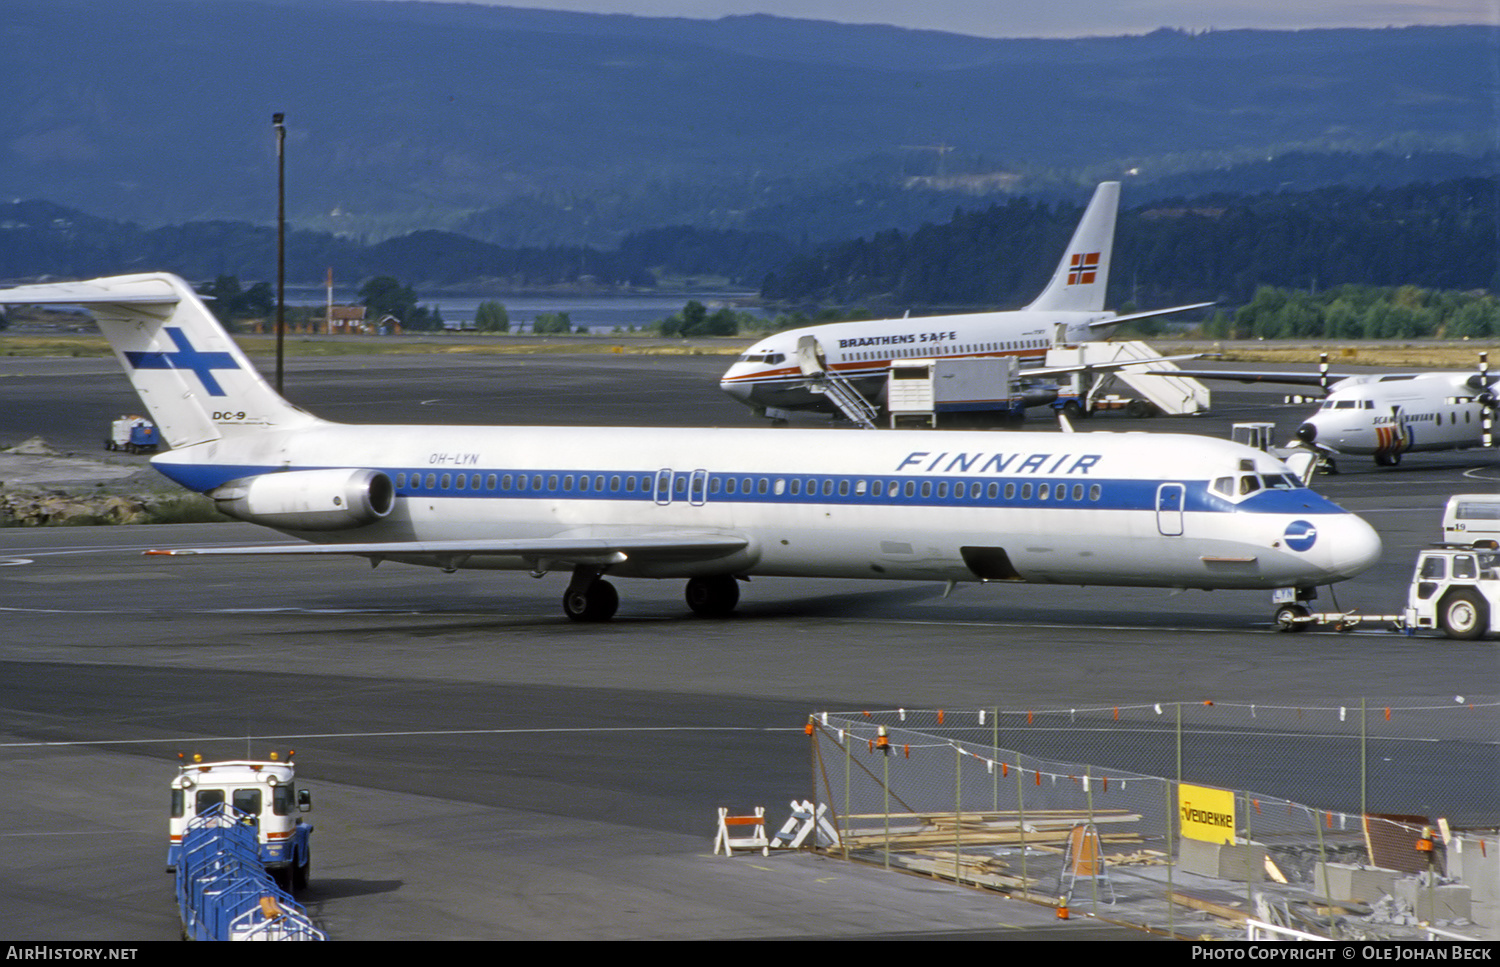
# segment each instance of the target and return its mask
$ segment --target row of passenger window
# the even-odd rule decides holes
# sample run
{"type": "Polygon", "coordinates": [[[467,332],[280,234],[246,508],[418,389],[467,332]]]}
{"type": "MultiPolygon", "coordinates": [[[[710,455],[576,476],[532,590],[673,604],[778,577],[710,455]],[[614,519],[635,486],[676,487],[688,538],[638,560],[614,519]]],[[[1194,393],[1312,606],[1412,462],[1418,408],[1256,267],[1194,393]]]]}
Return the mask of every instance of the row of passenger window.
{"type": "Polygon", "coordinates": [[[510,492],[545,491],[620,493],[650,492],[652,478],[648,475],[597,475],[519,474],[438,474],[430,472],[424,476],[419,473],[397,473],[395,480],[397,491],[405,491],[409,488],[414,491],[473,491],[510,492]]]}
{"type": "MultiPolygon", "coordinates": [[[[774,495],[839,497],[910,498],[996,501],[1001,498],[1002,484],[996,482],[896,479],[868,479],[715,475],[708,478],[708,494],[729,496],[774,495]]],[[[494,474],[398,473],[394,481],[398,492],[414,491],[523,493],[536,491],[570,493],[631,494],[652,495],[653,475],[494,474]]],[[[1004,500],[1058,501],[1097,502],[1103,497],[1101,485],[1030,483],[1004,483],[1004,500]]],[[[703,472],[690,473],[663,471],[657,475],[656,492],[660,497],[668,486],[678,496],[702,493],[703,472]]]]}
{"type": "Polygon", "coordinates": [[[936,353],[932,347],[924,347],[852,352],[848,358],[857,361],[884,360],[899,358],[925,358],[935,356],[964,355],[1009,352],[1046,348],[1048,341],[1038,339],[953,345],[936,353]]]}

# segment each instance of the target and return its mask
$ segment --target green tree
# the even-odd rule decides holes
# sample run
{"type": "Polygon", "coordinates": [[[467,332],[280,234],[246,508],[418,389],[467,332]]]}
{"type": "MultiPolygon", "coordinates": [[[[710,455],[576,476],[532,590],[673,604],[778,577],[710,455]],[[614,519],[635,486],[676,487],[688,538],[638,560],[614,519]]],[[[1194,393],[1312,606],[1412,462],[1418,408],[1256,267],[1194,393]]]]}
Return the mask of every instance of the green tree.
{"type": "Polygon", "coordinates": [[[241,295],[240,304],[247,315],[254,317],[262,317],[271,314],[275,309],[276,303],[274,293],[271,286],[268,282],[259,282],[254,284],[241,295]]]}
{"type": "Polygon", "coordinates": [[[742,327],[750,328],[746,314],[738,313],[727,307],[722,307],[710,315],[704,305],[694,300],[687,302],[682,310],[657,324],[662,335],[670,337],[728,336],[738,335],[742,327]]]}
{"type": "Polygon", "coordinates": [[[539,334],[564,334],[572,332],[572,325],[568,312],[556,312],[554,313],[541,313],[536,316],[533,323],[533,332],[539,334]]]}
{"type": "Polygon", "coordinates": [[[476,311],[475,326],[478,332],[500,333],[509,332],[510,328],[510,321],[507,309],[503,304],[497,301],[488,300],[480,303],[476,311]]]}
{"type": "Polygon", "coordinates": [[[417,319],[417,298],[410,286],[403,286],[395,277],[381,276],[370,279],[360,290],[359,296],[367,311],[367,317],[377,321],[388,315],[395,316],[405,328],[420,329],[425,321],[417,319]]]}

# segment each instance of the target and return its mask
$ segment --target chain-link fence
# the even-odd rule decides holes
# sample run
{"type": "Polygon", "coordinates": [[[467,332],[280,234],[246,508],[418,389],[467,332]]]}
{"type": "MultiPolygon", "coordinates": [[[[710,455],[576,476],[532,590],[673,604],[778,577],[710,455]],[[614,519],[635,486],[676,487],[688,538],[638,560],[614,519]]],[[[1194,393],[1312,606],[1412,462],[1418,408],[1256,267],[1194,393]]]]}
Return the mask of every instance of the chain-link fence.
{"type": "Polygon", "coordinates": [[[1418,922],[1470,925],[1490,931],[1500,850],[1492,831],[1500,821],[1500,702],[1424,704],[1366,701],[1301,707],[1202,702],[1058,709],[907,709],[819,714],[813,718],[815,788],[840,837],[834,849],[846,856],[948,878],[1176,933],[1244,928],[1246,917],[1336,936],[1408,936],[1418,922]]]}

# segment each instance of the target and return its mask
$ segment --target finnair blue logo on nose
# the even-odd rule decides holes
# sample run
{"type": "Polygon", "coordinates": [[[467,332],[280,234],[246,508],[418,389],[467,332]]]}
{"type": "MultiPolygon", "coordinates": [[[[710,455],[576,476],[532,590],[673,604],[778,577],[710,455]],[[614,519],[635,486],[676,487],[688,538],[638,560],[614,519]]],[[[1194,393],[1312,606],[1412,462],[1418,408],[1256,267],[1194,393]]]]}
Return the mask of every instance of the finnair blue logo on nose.
{"type": "Polygon", "coordinates": [[[239,365],[229,352],[199,352],[191,343],[181,328],[168,327],[164,330],[177,348],[178,352],[125,352],[126,361],[135,369],[166,369],[189,370],[195,373],[210,396],[223,396],[228,395],[211,373],[216,369],[240,369],[239,365]]]}
{"type": "Polygon", "coordinates": [[[1316,528],[1312,523],[1302,520],[1296,520],[1288,525],[1284,534],[1285,543],[1290,549],[1300,552],[1308,551],[1314,544],[1317,536],[1316,528]]]}

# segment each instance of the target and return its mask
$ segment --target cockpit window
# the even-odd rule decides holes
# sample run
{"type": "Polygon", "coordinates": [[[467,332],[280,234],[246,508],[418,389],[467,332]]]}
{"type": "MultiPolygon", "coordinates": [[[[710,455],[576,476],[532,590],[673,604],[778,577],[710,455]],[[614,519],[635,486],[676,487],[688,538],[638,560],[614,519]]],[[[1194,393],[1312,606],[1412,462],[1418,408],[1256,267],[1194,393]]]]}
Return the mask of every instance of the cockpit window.
{"type": "Polygon", "coordinates": [[[1243,495],[1247,495],[1255,492],[1260,489],[1260,483],[1258,478],[1254,475],[1246,475],[1240,478],[1239,492],[1243,495]]]}
{"type": "Polygon", "coordinates": [[[1302,482],[1292,474],[1262,474],[1261,479],[1262,486],[1267,489],[1288,490],[1301,488],[1302,482]]]}

